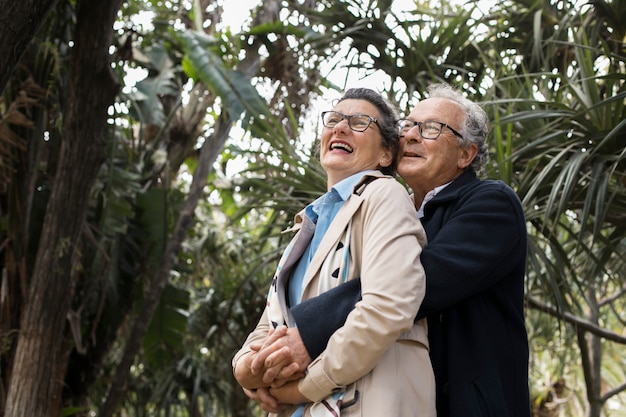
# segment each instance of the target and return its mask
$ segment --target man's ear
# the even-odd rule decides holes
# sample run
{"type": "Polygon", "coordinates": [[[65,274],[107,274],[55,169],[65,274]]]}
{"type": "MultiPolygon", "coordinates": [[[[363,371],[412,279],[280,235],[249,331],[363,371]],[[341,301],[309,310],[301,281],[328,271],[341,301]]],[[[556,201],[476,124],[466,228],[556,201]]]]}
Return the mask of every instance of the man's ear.
{"type": "Polygon", "coordinates": [[[459,169],[464,169],[468,167],[472,162],[478,153],[478,149],[476,144],[471,144],[465,147],[461,147],[460,150],[459,157],[457,163],[459,169]]]}

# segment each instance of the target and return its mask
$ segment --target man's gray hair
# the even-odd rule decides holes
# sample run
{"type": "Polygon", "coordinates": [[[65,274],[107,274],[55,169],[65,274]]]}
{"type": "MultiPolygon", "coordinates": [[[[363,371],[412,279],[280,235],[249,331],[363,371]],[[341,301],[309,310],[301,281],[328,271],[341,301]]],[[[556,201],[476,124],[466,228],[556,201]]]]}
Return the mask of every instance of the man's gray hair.
{"type": "Polygon", "coordinates": [[[465,116],[463,124],[460,128],[460,132],[463,138],[457,138],[462,147],[472,144],[476,144],[478,151],[476,156],[470,165],[470,169],[477,173],[483,169],[489,158],[487,142],[486,142],[489,130],[489,119],[486,113],[480,105],[471,101],[460,92],[448,84],[441,83],[428,85],[429,98],[441,98],[448,99],[457,103],[463,107],[465,111],[465,116]]]}

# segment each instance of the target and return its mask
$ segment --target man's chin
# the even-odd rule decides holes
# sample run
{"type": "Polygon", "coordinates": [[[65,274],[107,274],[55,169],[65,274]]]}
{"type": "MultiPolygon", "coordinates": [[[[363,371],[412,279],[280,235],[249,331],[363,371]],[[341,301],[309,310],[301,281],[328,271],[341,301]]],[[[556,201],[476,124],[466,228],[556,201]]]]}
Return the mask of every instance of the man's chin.
{"type": "Polygon", "coordinates": [[[397,171],[400,176],[410,175],[415,174],[415,170],[422,169],[424,160],[420,157],[403,157],[398,163],[397,167],[397,171]]]}

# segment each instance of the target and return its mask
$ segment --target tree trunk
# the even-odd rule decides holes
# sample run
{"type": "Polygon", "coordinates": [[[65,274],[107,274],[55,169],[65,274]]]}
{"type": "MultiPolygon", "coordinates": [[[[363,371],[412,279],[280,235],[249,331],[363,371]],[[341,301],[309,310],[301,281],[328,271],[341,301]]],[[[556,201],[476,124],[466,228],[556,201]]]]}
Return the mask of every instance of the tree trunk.
{"type": "MultiPolygon", "coordinates": [[[[600,417],[603,405],[602,390],[602,342],[601,338],[594,334],[581,329],[577,329],[577,333],[578,345],[580,349],[582,365],[589,404],[588,417],[600,417]]],[[[599,306],[596,297],[595,288],[589,287],[586,292],[589,310],[587,319],[592,323],[599,324],[599,306]]]]}
{"type": "Polygon", "coordinates": [[[19,1],[11,0],[0,0],[0,52],[0,94],[1,94],[28,45],[34,37],[50,12],[59,0],[23,0],[19,1]]]}
{"type": "Polygon", "coordinates": [[[107,109],[113,102],[118,87],[111,73],[109,49],[112,38],[112,25],[122,0],[103,1],[81,0],[77,5],[76,43],[71,58],[71,78],[67,108],[65,112],[64,135],[58,168],[46,213],[38,253],[22,318],[5,410],[5,417],[39,417],[58,416],[61,402],[61,392],[71,345],[66,339],[66,318],[69,312],[75,283],[75,272],[80,266],[80,237],[87,213],[90,191],[106,154],[107,133],[107,109]]]}

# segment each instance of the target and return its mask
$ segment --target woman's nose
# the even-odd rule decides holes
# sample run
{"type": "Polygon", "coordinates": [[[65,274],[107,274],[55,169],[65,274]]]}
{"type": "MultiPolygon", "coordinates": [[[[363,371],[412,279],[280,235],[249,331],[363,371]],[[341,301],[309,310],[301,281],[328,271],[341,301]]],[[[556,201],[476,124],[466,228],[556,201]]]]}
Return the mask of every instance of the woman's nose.
{"type": "Polygon", "coordinates": [[[348,121],[346,118],[341,119],[338,123],[337,122],[333,128],[333,130],[345,132],[343,131],[350,130],[350,129],[348,121]]]}

